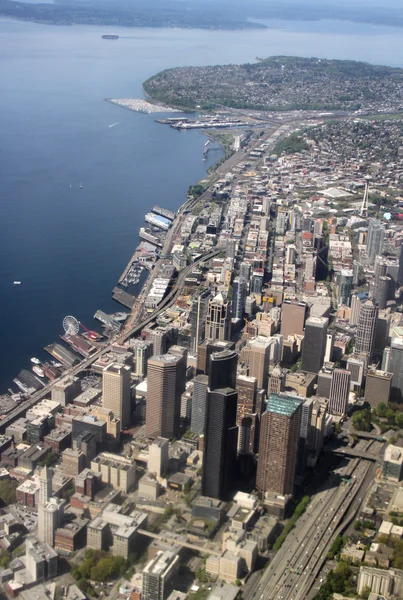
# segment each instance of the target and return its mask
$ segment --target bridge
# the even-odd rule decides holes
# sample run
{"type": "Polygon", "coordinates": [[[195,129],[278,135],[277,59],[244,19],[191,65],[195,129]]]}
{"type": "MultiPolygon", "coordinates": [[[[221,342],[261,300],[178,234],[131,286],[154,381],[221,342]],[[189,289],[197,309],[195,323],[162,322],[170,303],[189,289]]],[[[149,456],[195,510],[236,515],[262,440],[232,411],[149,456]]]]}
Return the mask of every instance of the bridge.
{"type": "Polygon", "coordinates": [[[342,448],[328,448],[324,451],[331,452],[343,456],[349,456],[349,457],[365,459],[376,462],[379,458],[379,455],[375,455],[364,451],[357,450],[353,448],[347,447],[342,448]]]}
{"type": "Polygon", "coordinates": [[[162,541],[171,545],[183,547],[200,552],[205,554],[218,556],[219,558],[222,554],[218,552],[206,547],[201,546],[187,542],[181,538],[171,537],[165,536],[161,534],[157,534],[143,529],[138,529],[138,533],[145,536],[162,541]]]}

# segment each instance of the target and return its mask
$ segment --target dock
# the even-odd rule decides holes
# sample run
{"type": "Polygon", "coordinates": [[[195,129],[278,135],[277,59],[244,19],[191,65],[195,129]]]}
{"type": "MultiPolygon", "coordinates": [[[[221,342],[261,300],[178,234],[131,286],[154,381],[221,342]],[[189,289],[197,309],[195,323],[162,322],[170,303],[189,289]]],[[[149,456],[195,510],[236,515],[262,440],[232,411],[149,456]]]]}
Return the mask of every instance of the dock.
{"type": "Polygon", "coordinates": [[[152,208],[152,212],[156,214],[164,217],[172,221],[175,219],[175,213],[167,209],[161,208],[161,207],[157,205],[152,208]]]}
{"type": "Polygon", "coordinates": [[[124,291],[117,287],[115,287],[112,292],[112,296],[114,300],[115,300],[124,306],[132,310],[133,307],[136,301],[136,297],[124,291]]]}

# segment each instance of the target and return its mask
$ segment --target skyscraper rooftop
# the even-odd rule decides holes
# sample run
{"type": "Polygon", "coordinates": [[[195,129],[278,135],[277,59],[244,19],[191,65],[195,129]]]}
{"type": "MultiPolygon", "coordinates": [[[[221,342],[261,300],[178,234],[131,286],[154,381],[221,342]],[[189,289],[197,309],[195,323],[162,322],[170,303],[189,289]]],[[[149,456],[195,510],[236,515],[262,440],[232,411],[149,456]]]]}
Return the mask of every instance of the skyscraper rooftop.
{"type": "Polygon", "coordinates": [[[292,396],[281,394],[271,393],[268,400],[266,407],[266,411],[275,413],[286,416],[292,416],[293,414],[303,402],[303,399],[292,396]]]}

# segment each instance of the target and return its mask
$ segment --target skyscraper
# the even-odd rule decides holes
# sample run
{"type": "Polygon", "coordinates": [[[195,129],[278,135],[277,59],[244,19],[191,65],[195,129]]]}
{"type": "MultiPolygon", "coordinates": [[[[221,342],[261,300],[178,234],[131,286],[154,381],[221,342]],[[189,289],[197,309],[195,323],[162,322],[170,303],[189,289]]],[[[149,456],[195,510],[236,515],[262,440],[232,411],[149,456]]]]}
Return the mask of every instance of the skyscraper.
{"type": "Polygon", "coordinates": [[[359,317],[355,341],[355,354],[366,353],[370,358],[373,347],[375,330],[378,313],[378,309],[374,304],[372,300],[368,300],[362,304],[359,317]]]}
{"type": "Polygon", "coordinates": [[[317,374],[323,365],[326,348],[327,336],[328,319],[323,317],[310,317],[306,320],[305,327],[305,331],[302,354],[302,359],[301,370],[317,374]]]}
{"type": "Polygon", "coordinates": [[[229,300],[220,291],[214,298],[209,301],[206,325],[206,337],[210,340],[229,340],[231,335],[231,309],[229,300]]]}
{"type": "Polygon", "coordinates": [[[265,411],[262,416],[261,425],[256,486],[260,493],[271,491],[283,495],[293,494],[295,472],[296,466],[301,424],[302,399],[284,394],[270,394],[265,411]]]}
{"type": "Polygon", "coordinates": [[[246,280],[242,277],[236,277],[233,282],[232,307],[232,314],[233,318],[241,320],[243,316],[245,309],[245,305],[247,293],[247,284],[246,280]]]}
{"type": "Polygon", "coordinates": [[[284,301],[282,305],[281,320],[281,330],[280,332],[285,340],[289,335],[304,335],[304,326],[307,313],[307,307],[306,303],[299,303],[288,301],[284,301]]]}
{"type": "Polygon", "coordinates": [[[392,277],[384,275],[386,276],[380,276],[376,279],[375,283],[374,294],[374,300],[378,306],[379,309],[382,310],[386,308],[391,292],[393,284],[392,277]]]}
{"type": "Polygon", "coordinates": [[[129,426],[131,422],[131,367],[127,365],[113,364],[105,367],[103,371],[102,384],[103,388],[102,393],[103,403],[103,407],[113,411],[114,417],[120,419],[122,429],[129,426]]]}
{"type": "Polygon", "coordinates": [[[372,408],[376,408],[380,401],[386,404],[389,402],[393,374],[388,372],[372,369],[367,372],[365,388],[365,400],[372,408]]]}
{"type": "Polygon", "coordinates": [[[142,572],[142,592],[141,596],[143,600],[166,600],[173,588],[173,577],[178,569],[179,561],[179,557],[177,551],[166,550],[164,551],[158,551],[156,555],[147,563],[142,572]]]}
{"type": "Polygon", "coordinates": [[[250,343],[249,350],[249,376],[257,378],[257,387],[260,388],[267,389],[268,383],[269,366],[270,358],[270,348],[271,346],[270,339],[261,337],[262,338],[257,338],[250,343]]]}
{"type": "Polygon", "coordinates": [[[52,487],[53,471],[46,466],[42,467],[38,467],[39,473],[39,483],[40,487],[39,490],[39,504],[44,504],[48,502],[52,495],[52,487]]]}
{"type": "Polygon", "coordinates": [[[236,424],[237,410],[237,394],[235,390],[236,372],[236,352],[229,351],[213,354],[210,359],[209,390],[207,399],[203,456],[202,495],[221,499],[225,499],[231,491],[236,463],[238,431],[236,424]]]}
{"type": "Polygon", "coordinates": [[[48,502],[38,505],[38,539],[52,546],[54,545],[54,536],[57,528],[62,527],[64,518],[64,507],[65,501],[57,498],[51,498],[48,502]]]}
{"type": "Polygon", "coordinates": [[[379,220],[370,217],[368,227],[368,233],[366,246],[367,250],[367,254],[370,261],[374,261],[376,256],[382,254],[383,245],[385,234],[385,228],[379,220]]]}
{"type": "Polygon", "coordinates": [[[330,414],[342,416],[346,414],[350,389],[351,374],[349,371],[342,369],[335,369],[332,374],[328,410],[330,414]]]}
{"type": "Polygon", "coordinates": [[[399,266],[398,270],[397,283],[398,287],[401,287],[403,284],[403,242],[400,247],[399,258],[399,266]]]}
{"type": "Polygon", "coordinates": [[[402,403],[403,399],[403,338],[393,338],[391,345],[389,365],[389,371],[393,373],[391,395],[391,401],[402,403]]]}
{"type": "Polygon", "coordinates": [[[236,381],[237,363],[238,357],[236,351],[232,350],[225,350],[221,352],[215,352],[211,354],[208,373],[209,383],[209,389],[212,390],[227,387],[234,389],[236,388],[236,381]]]}
{"type": "Polygon", "coordinates": [[[352,288],[353,280],[353,271],[348,269],[342,269],[339,275],[338,280],[338,304],[343,305],[350,306],[350,296],[352,288]]]}
{"type": "Polygon", "coordinates": [[[208,302],[211,294],[209,289],[203,289],[193,298],[191,313],[191,347],[193,352],[197,352],[199,344],[205,339],[205,331],[206,319],[208,308],[208,302]]]}
{"type": "Polygon", "coordinates": [[[194,382],[192,405],[191,425],[190,428],[193,433],[200,435],[204,433],[205,421],[205,415],[207,402],[208,388],[208,375],[197,375],[194,382]]]}
{"type": "Polygon", "coordinates": [[[153,438],[161,437],[170,439],[179,435],[180,421],[181,396],[185,390],[186,380],[186,368],[187,354],[184,348],[182,354],[172,352],[174,346],[168,354],[152,357],[148,362],[146,414],[146,435],[153,438]]]}

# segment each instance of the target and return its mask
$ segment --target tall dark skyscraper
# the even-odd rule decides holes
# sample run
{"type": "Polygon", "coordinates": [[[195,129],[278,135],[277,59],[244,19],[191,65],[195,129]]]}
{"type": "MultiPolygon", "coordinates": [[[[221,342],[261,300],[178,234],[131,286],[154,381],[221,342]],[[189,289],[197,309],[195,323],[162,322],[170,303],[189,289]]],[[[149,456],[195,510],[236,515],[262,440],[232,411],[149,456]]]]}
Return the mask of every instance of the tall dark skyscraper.
{"type": "Polygon", "coordinates": [[[311,317],[306,320],[305,327],[305,331],[303,345],[301,370],[317,374],[323,365],[326,347],[327,335],[328,319],[323,317],[311,317]]]}
{"type": "Polygon", "coordinates": [[[391,400],[395,402],[403,402],[403,338],[393,338],[391,345],[389,365],[388,370],[393,373],[391,392],[391,400]]]}
{"type": "Polygon", "coordinates": [[[373,348],[376,323],[378,314],[378,310],[372,300],[368,300],[362,304],[360,311],[356,335],[355,342],[355,354],[357,355],[363,353],[367,354],[369,358],[373,348]]]}
{"type": "Polygon", "coordinates": [[[221,352],[214,352],[210,357],[210,362],[208,374],[209,378],[209,389],[214,390],[220,388],[229,387],[236,390],[237,353],[232,350],[225,350],[221,352]]]}
{"type": "Polygon", "coordinates": [[[209,386],[207,398],[204,438],[202,488],[202,495],[220,499],[226,499],[233,486],[232,484],[234,472],[236,465],[238,430],[236,423],[237,413],[237,394],[235,390],[236,380],[237,354],[231,351],[226,351],[219,353],[214,353],[210,359],[209,386]]]}

